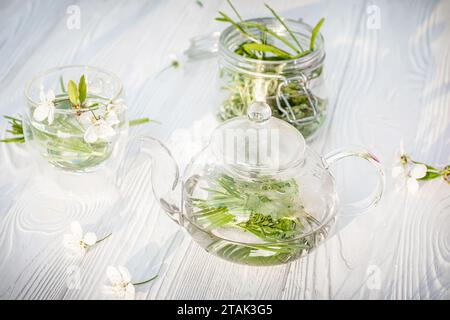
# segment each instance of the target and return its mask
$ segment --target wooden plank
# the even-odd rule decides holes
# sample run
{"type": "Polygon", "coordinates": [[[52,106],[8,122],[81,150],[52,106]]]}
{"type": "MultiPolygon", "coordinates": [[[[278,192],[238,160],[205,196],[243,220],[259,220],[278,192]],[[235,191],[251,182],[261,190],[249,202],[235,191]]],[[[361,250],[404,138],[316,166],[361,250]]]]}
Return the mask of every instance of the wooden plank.
{"type": "MultiPolygon", "coordinates": [[[[448,299],[450,283],[448,240],[450,204],[450,190],[444,181],[433,181],[424,184],[418,195],[413,196],[393,190],[393,181],[388,177],[385,197],[378,207],[366,215],[356,218],[336,235],[306,258],[284,266],[260,268],[231,264],[208,254],[162,212],[153,199],[148,164],[141,162],[133,163],[119,187],[98,176],[74,179],[52,172],[52,180],[47,178],[50,173],[32,165],[28,152],[21,146],[1,145],[0,160],[0,243],[0,299],[74,299],[105,298],[102,292],[107,265],[126,265],[137,282],[158,273],[160,278],[138,290],[138,299],[236,299],[310,299],[319,298],[448,299]],[[89,252],[83,260],[68,259],[61,242],[69,223],[78,219],[87,230],[93,230],[99,235],[113,234],[110,238],[89,252]],[[79,274],[79,287],[68,286],[79,274]]],[[[148,133],[167,142],[184,167],[188,156],[206,140],[215,124],[213,117],[217,84],[217,72],[215,59],[193,63],[185,62],[181,52],[188,47],[190,37],[220,30],[224,25],[213,21],[217,10],[228,10],[225,1],[205,1],[203,9],[193,2],[161,1],[113,3],[81,0],[81,30],[68,30],[66,25],[68,1],[48,2],[9,2],[1,6],[0,51],[0,112],[7,114],[18,112],[23,108],[22,87],[33,74],[53,66],[78,63],[96,65],[116,72],[124,82],[131,117],[149,116],[163,122],[133,129],[135,133],[148,133]],[[182,69],[159,72],[170,63],[170,52],[182,57],[182,69]]],[[[377,153],[388,168],[395,149],[403,139],[409,151],[418,160],[442,165],[449,162],[450,105],[450,43],[449,3],[444,1],[297,1],[284,0],[272,5],[285,16],[294,18],[303,17],[312,24],[323,16],[327,19],[324,26],[327,54],[327,68],[330,102],[328,119],[312,147],[321,153],[349,144],[363,145],[377,153]],[[380,8],[381,29],[367,28],[368,5],[380,8]]],[[[371,170],[357,162],[348,162],[334,169],[343,200],[355,199],[366,194],[370,186],[371,170]],[[362,170],[361,174],[349,175],[349,169],[362,170]]],[[[245,17],[267,15],[262,1],[233,1],[245,17]]]]}

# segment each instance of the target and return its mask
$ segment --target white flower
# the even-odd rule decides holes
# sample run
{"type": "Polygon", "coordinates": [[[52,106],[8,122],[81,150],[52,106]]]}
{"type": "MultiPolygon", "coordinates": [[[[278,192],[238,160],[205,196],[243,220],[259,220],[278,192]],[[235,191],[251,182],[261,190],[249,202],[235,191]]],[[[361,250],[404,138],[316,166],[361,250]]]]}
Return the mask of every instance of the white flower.
{"type": "Polygon", "coordinates": [[[40,101],[34,111],[33,114],[34,119],[40,122],[46,119],[47,119],[49,124],[52,124],[53,120],[54,120],[55,106],[54,104],[55,96],[54,92],[52,90],[48,90],[46,94],[43,89],[44,88],[41,88],[40,93],[40,101]]]}
{"type": "Polygon", "coordinates": [[[85,132],[84,136],[84,140],[89,143],[94,143],[98,141],[99,140],[109,140],[111,137],[115,136],[116,133],[109,123],[102,119],[98,119],[100,120],[96,120],[94,124],[89,127],[85,132]]]}
{"type": "Polygon", "coordinates": [[[120,101],[110,102],[106,107],[106,111],[104,117],[105,120],[108,124],[113,125],[119,124],[120,122],[118,115],[122,113],[126,108],[126,106],[120,101]]]}
{"type": "Polygon", "coordinates": [[[97,242],[97,238],[95,233],[89,232],[83,236],[83,232],[80,223],[75,221],[70,224],[71,234],[65,234],[63,238],[63,243],[66,248],[70,250],[73,255],[81,257],[85,255],[86,251],[97,242]]]}
{"type": "Polygon", "coordinates": [[[427,174],[427,167],[423,164],[418,164],[413,162],[404,152],[402,146],[399,153],[398,151],[394,165],[391,172],[393,178],[398,179],[400,187],[406,187],[408,191],[412,194],[416,193],[419,188],[419,182],[416,180],[422,178],[427,174]]]}
{"type": "Polygon", "coordinates": [[[80,122],[84,124],[87,128],[84,134],[84,140],[89,143],[94,143],[100,140],[108,140],[116,134],[115,130],[112,127],[113,124],[100,117],[96,118],[92,112],[83,112],[80,116],[80,122]]]}
{"type": "Polygon", "coordinates": [[[105,286],[105,293],[109,296],[113,298],[118,299],[133,300],[135,297],[135,290],[134,286],[131,282],[131,276],[129,272],[126,267],[120,266],[116,267],[108,266],[106,272],[110,285],[105,286]]]}

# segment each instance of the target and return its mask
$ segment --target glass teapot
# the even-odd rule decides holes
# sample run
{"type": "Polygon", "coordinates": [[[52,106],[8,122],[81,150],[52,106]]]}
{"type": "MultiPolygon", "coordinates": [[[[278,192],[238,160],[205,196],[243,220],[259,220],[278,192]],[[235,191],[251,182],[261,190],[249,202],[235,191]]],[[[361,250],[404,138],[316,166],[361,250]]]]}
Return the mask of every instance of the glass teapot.
{"type": "Polygon", "coordinates": [[[214,131],[210,143],[190,161],[181,179],[178,167],[167,148],[158,141],[148,137],[142,137],[141,151],[152,158],[152,182],[154,195],[173,220],[185,228],[195,241],[207,251],[229,261],[250,265],[274,265],[286,263],[297,259],[308,253],[326,238],[335,222],[338,210],[338,198],[333,177],[329,170],[329,166],[340,159],[352,156],[363,158],[375,166],[379,178],[373,194],[363,201],[345,206],[355,212],[362,212],[377,204],[382,195],[384,184],[384,175],[378,160],[367,151],[354,152],[338,151],[323,158],[307,146],[301,133],[288,123],[272,116],[270,106],[259,98],[248,109],[247,116],[234,118],[225,122],[214,131]]]}

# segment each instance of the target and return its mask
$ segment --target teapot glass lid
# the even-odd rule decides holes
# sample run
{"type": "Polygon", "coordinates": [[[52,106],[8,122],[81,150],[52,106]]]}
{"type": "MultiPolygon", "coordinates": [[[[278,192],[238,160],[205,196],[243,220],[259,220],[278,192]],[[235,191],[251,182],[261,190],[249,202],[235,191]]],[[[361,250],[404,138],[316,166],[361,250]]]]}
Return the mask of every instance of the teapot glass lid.
{"type": "Polygon", "coordinates": [[[243,173],[248,172],[253,173],[270,174],[285,170],[303,161],[306,145],[305,140],[301,133],[285,121],[272,117],[271,108],[265,101],[255,101],[248,107],[247,116],[234,118],[226,122],[214,131],[211,143],[212,148],[218,159],[222,159],[225,165],[229,166],[243,173]]]}

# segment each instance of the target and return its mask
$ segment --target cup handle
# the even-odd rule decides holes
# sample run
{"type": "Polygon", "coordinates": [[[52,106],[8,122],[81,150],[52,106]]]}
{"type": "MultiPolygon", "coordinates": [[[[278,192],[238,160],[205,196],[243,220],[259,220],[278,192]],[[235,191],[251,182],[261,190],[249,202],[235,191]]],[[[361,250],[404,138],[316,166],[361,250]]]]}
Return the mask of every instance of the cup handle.
{"type": "Polygon", "coordinates": [[[374,166],[377,172],[377,185],[369,196],[363,199],[354,202],[346,203],[341,205],[341,210],[344,214],[342,215],[356,215],[364,213],[375,206],[380,200],[384,190],[385,182],[385,175],[379,160],[371,153],[365,150],[349,151],[351,150],[338,149],[327,154],[324,158],[325,167],[328,169],[338,161],[345,158],[352,157],[357,157],[366,160],[374,166]]]}

